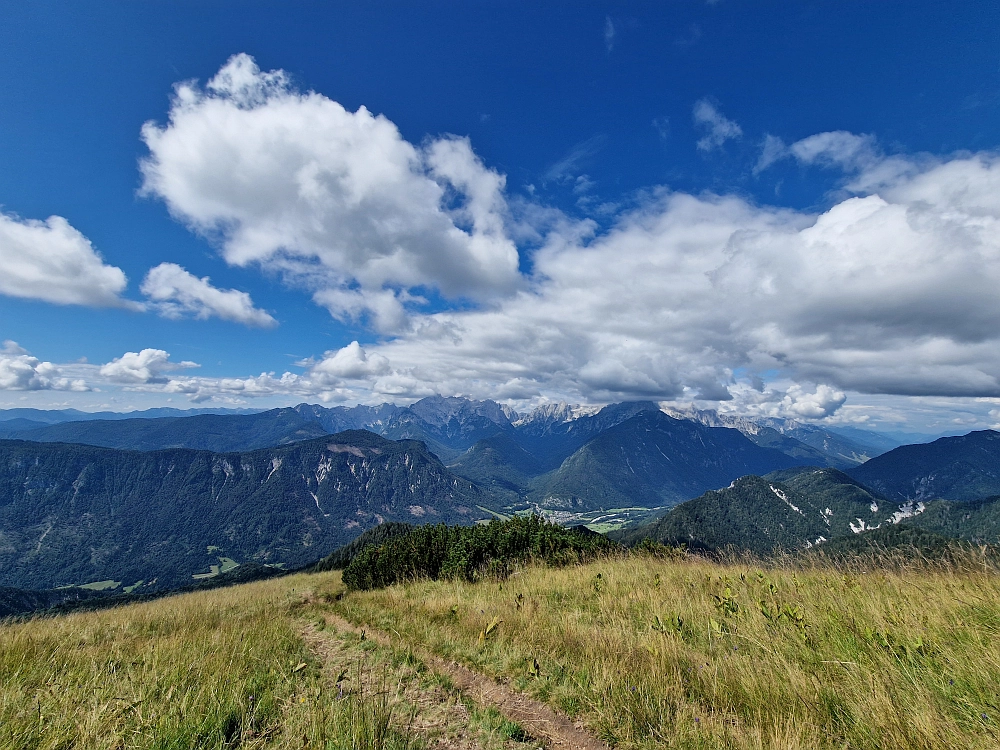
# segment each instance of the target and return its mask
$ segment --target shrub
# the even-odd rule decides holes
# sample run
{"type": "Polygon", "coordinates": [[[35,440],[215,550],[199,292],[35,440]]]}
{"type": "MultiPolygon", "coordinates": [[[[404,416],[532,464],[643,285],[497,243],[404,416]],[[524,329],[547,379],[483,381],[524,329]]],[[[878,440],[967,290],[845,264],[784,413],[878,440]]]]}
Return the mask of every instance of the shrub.
{"type": "Polygon", "coordinates": [[[502,521],[496,520],[484,525],[457,527],[440,524],[418,527],[409,533],[361,551],[343,571],[343,581],[350,589],[363,590],[374,589],[417,578],[475,580],[485,577],[503,578],[510,574],[514,565],[532,560],[552,565],[562,565],[576,563],[611,550],[617,546],[603,536],[560,527],[535,515],[502,521]]]}

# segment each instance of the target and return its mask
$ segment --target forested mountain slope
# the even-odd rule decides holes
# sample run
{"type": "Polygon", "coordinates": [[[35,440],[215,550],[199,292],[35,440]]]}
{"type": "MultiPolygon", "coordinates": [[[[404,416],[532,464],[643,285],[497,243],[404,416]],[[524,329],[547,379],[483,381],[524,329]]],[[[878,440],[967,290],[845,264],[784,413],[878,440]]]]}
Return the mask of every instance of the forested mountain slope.
{"type": "Polygon", "coordinates": [[[304,418],[293,408],[282,408],[249,415],[219,415],[211,414],[180,417],[80,421],[66,422],[9,433],[10,438],[44,442],[78,443],[97,446],[138,450],[155,450],[171,448],[187,448],[220,452],[252,450],[320,437],[328,433],[317,421],[304,418]]]}
{"type": "Polygon", "coordinates": [[[899,505],[865,488],[837,469],[809,467],[775,472],[766,476],[744,476],[723,489],[711,491],[677,506],[653,522],[611,535],[627,544],[634,544],[647,537],[668,544],[684,544],[694,549],[713,550],[729,547],[768,555],[779,550],[793,551],[809,547],[827,540],[861,533],[866,530],[896,523],[919,513],[924,509],[911,503],[899,505]]]}
{"type": "Polygon", "coordinates": [[[419,441],[394,442],[364,431],[352,431],[282,447],[246,452],[220,453],[182,449],[142,452],[73,445],[0,440],[0,585],[34,589],[107,580],[132,584],[140,580],[168,587],[191,581],[193,576],[229,560],[295,566],[317,560],[382,520],[466,523],[488,516],[476,507],[492,500],[483,490],[451,473],[419,441]]]}
{"type": "Polygon", "coordinates": [[[963,501],[974,500],[1000,494],[1000,432],[985,430],[970,433],[964,436],[941,438],[931,443],[902,446],[875,458],[849,471],[850,475],[864,484],[899,502],[907,500],[928,500],[936,498],[963,501]]]}
{"type": "Polygon", "coordinates": [[[679,503],[713,488],[724,487],[735,479],[748,474],[762,474],[801,463],[778,451],[757,446],[735,429],[708,427],[696,422],[674,419],[657,409],[644,411],[603,432],[571,456],[528,497],[547,507],[588,508],[654,507],[679,503]]]}

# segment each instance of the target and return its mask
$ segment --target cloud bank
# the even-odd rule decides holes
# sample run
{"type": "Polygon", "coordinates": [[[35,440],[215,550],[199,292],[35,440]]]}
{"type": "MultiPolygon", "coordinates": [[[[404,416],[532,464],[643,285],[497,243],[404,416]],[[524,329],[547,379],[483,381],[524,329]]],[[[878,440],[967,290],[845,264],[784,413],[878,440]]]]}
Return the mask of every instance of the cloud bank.
{"type": "Polygon", "coordinates": [[[535,256],[531,285],[488,309],[443,312],[418,318],[409,332],[365,349],[386,358],[390,366],[370,375],[370,387],[380,394],[419,396],[433,391],[526,399],[551,396],[597,402],[624,398],[729,399],[738,382],[789,377],[816,398],[792,394],[786,412],[816,418],[836,412],[844,391],[913,396],[1000,397],[1000,220],[1000,159],[984,153],[918,166],[873,194],[849,197],[817,215],[754,205],[738,197],[661,192],[600,237],[555,230],[535,256]]]}
{"type": "MultiPolygon", "coordinates": [[[[329,352],[302,375],[261,376],[252,388],[295,387],[332,399],[415,398],[435,392],[530,401],[555,397],[586,402],[631,398],[729,400],[746,391],[740,384],[785,379],[792,384],[777,399],[786,413],[812,418],[827,418],[844,404],[843,393],[1000,397],[1000,298],[994,292],[1000,279],[1000,167],[994,154],[960,155],[948,159],[885,157],[872,136],[839,131],[817,134],[788,145],[774,135],[764,140],[757,173],[782,159],[841,172],[847,196],[818,214],[755,204],[739,196],[651,190],[637,208],[621,213],[607,232],[526,201],[546,222],[517,232],[538,238],[529,276],[519,272],[503,176],[483,165],[466,138],[443,137],[412,146],[388,119],[361,109],[352,113],[319,93],[296,91],[283,71],[262,72],[247,55],[236,55],[204,86],[179,84],[166,125],[147,123],[142,134],[151,154],[142,164],[145,193],[162,198],[176,217],[217,242],[225,260],[236,265],[256,264],[307,287],[316,301],[341,319],[364,320],[382,339],[329,352]],[[421,312],[425,289],[477,304],[431,313],[421,312]]],[[[743,135],[741,127],[705,98],[694,105],[693,121],[705,133],[696,145],[707,152],[743,135]]],[[[217,315],[204,293],[187,304],[172,290],[166,300],[217,315]]],[[[178,268],[170,272],[189,285],[200,282],[178,268]]],[[[250,299],[231,319],[255,314],[250,299]]]]}
{"type": "Polygon", "coordinates": [[[64,377],[59,367],[49,362],[44,362],[31,355],[14,341],[6,340],[0,348],[0,390],[27,391],[50,390],[72,391],[81,392],[90,390],[84,380],[64,377]]]}

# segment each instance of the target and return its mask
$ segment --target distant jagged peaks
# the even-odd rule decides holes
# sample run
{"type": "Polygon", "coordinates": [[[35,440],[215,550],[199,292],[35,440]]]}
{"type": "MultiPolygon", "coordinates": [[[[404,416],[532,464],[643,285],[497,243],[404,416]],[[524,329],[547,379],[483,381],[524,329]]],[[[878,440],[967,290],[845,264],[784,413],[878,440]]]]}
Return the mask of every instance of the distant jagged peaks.
{"type": "Polygon", "coordinates": [[[719,413],[714,410],[699,410],[691,406],[664,405],[662,410],[675,418],[693,420],[712,427],[728,427],[738,430],[753,441],[763,446],[774,447],[799,457],[812,456],[818,464],[830,463],[840,468],[849,468],[857,465],[899,444],[895,441],[858,430],[851,436],[820,426],[803,423],[793,419],[776,417],[753,417],[719,413]],[[796,442],[799,446],[776,439],[777,434],[796,442]],[[804,446],[814,450],[804,450],[804,446]]]}
{"type": "Polygon", "coordinates": [[[408,408],[427,423],[437,426],[444,426],[453,420],[462,421],[472,416],[484,417],[498,424],[509,424],[520,416],[510,407],[501,405],[491,400],[476,401],[460,397],[450,397],[432,396],[417,401],[408,408]]]}
{"type": "MultiPolygon", "coordinates": [[[[777,450],[800,463],[851,468],[879,451],[863,443],[865,432],[849,438],[830,429],[784,420],[732,416],[712,411],[646,402],[623,402],[604,406],[561,403],[544,404],[525,414],[491,400],[476,401],[461,397],[431,396],[404,407],[392,404],[325,407],[309,404],[249,414],[233,413],[178,416],[173,412],[155,417],[74,421],[76,415],[63,414],[58,424],[44,425],[18,414],[18,420],[3,421],[4,412],[0,412],[0,437],[46,442],[67,442],[143,450],[178,447],[212,450],[244,450],[287,443],[351,429],[364,429],[389,438],[421,440],[441,459],[451,464],[478,442],[504,434],[536,460],[545,472],[552,470],[589,440],[642,412],[662,413],[682,421],[735,429],[762,448],[777,450]]],[[[478,479],[493,480],[476,472],[484,468],[482,460],[463,463],[478,479]]],[[[495,463],[499,454],[494,452],[490,461],[495,463]]],[[[505,448],[500,453],[518,455],[505,448]]]]}
{"type": "Polygon", "coordinates": [[[603,406],[571,404],[564,402],[542,404],[529,412],[520,416],[512,423],[516,428],[529,424],[541,424],[564,423],[588,416],[592,416],[600,412],[603,406]]]}
{"type": "Polygon", "coordinates": [[[756,435],[761,430],[761,424],[753,418],[730,415],[722,415],[715,410],[699,410],[692,405],[680,406],[672,404],[661,405],[661,410],[668,415],[678,419],[684,419],[698,422],[710,427],[726,427],[737,429],[746,436],[756,435]]]}

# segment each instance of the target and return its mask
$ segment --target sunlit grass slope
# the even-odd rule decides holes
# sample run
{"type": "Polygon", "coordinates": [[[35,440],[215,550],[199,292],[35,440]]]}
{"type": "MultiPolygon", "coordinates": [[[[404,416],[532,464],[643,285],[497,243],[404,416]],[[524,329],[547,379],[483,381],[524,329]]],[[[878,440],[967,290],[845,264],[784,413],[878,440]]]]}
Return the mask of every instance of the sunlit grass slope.
{"type": "Polygon", "coordinates": [[[0,747],[5,749],[106,748],[399,748],[411,746],[405,715],[393,717],[395,706],[392,691],[370,692],[348,688],[339,692],[324,675],[320,663],[302,640],[302,592],[318,584],[338,585],[339,573],[302,575],[163,599],[151,603],[11,624],[0,624],[0,747]]]}
{"type": "Polygon", "coordinates": [[[502,583],[421,582],[368,592],[351,592],[332,606],[350,619],[380,627],[493,675],[510,679],[520,688],[579,717],[610,744],[626,748],[851,748],[877,750],[921,748],[995,748],[1000,746],[1000,579],[993,573],[967,568],[843,572],[832,568],[788,569],[635,556],[560,569],[529,568],[502,583]]]}

